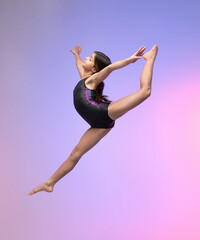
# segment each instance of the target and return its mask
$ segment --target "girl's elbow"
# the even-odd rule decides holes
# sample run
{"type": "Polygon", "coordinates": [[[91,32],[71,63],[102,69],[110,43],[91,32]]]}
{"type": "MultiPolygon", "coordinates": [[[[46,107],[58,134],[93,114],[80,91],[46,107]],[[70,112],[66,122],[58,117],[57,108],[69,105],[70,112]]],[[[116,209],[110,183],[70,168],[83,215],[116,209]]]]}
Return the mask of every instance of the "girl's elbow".
{"type": "Polygon", "coordinates": [[[109,74],[113,71],[115,70],[114,66],[115,65],[111,64],[107,66],[109,74]]]}

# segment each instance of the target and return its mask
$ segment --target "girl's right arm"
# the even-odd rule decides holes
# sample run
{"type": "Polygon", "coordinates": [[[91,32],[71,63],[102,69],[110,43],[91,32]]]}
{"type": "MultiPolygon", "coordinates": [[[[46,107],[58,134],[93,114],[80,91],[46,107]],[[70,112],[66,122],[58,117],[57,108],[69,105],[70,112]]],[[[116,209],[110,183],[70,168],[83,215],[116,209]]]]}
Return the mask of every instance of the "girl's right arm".
{"type": "Polygon", "coordinates": [[[78,45],[72,50],[69,51],[71,52],[75,55],[76,61],[76,65],[80,76],[82,79],[83,73],[84,75],[84,70],[82,66],[83,61],[81,59],[79,55],[80,55],[81,51],[81,47],[78,45]]]}

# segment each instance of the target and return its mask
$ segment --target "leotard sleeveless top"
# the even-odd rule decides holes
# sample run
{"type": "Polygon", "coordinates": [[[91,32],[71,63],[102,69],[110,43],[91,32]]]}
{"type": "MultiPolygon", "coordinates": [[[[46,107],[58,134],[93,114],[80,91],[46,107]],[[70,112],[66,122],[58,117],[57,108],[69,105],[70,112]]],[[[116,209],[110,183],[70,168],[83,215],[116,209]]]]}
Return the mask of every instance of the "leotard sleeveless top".
{"type": "Polygon", "coordinates": [[[108,112],[108,105],[111,103],[98,103],[95,99],[96,94],[96,90],[92,90],[86,87],[85,82],[88,77],[87,78],[81,79],[77,84],[74,89],[73,94],[73,100],[75,108],[77,111],[81,116],[91,127],[96,128],[110,128],[114,127],[115,121],[109,117],[108,112]]]}

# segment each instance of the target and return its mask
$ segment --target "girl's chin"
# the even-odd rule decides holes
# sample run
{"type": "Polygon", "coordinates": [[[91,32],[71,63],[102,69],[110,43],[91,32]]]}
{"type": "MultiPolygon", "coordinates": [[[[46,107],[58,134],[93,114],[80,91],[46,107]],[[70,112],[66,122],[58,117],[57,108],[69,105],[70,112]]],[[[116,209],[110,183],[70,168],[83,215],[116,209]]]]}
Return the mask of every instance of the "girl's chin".
{"type": "Polygon", "coordinates": [[[87,70],[87,67],[85,63],[83,61],[82,66],[84,69],[85,70],[87,70]]]}

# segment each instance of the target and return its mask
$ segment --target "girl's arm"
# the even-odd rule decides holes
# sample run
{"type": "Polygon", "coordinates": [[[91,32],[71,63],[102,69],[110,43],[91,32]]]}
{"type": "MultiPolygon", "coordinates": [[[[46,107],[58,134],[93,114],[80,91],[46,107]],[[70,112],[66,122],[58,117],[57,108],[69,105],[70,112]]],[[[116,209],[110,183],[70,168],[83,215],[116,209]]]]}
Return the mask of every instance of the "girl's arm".
{"type": "Polygon", "coordinates": [[[84,75],[84,70],[82,66],[83,61],[81,59],[79,55],[80,55],[81,51],[81,47],[78,45],[72,50],[69,51],[71,52],[75,55],[76,63],[77,68],[80,76],[82,79],[83,73],[84,75]]]}
{"type": "Polygon", "coordinates": [[[109,65],[103,69],[99,72],[96,73],[91,76],[97,85],[105,79],[106,79],[109,74],[113,71],[117,69],[122,68],[128,65],[128,64],[136,62],[137,60],[141,58],[142,54],[143,55],[146,48],[142,46],[137,52],[130,57],[120,61],[115,62],[109,65]]]}

